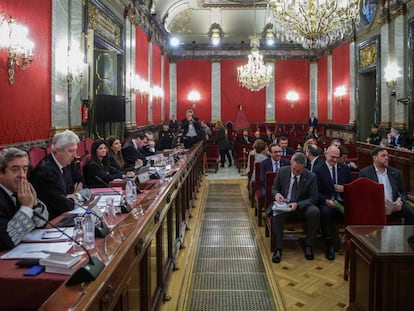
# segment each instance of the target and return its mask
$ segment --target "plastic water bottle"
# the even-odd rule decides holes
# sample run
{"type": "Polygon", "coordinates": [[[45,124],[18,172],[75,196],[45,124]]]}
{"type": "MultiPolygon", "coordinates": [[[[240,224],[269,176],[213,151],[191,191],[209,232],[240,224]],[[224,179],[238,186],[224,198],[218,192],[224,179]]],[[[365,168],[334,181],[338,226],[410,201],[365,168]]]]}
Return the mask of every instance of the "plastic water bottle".
{"type": "Polygon", "coordinates": [[[87,211],[85,216],[84,223],[84,244],[87,250],[88,249],[93,249],[95,246],[95,221],[94,216],[91,211],[87,211]]]}
{"type": "Polygon", "coordinates": [[[136,189],[134,192],[134,188],[135,186],[132,179],[128,178],[126,182],[125,193],[126,191],[126,200],[128,204],[130,204],[134,201],[135,197],[136,189]]]}
{"type": "Polygon", "coordinates": [[[78,255],[85,253],[84,249],[79,245],[83,245],[84,238],[83,217],[77,217],[73,220],[75,220],[75,225],[73,233],[73,239],[76,241],[73,241],[72,246],[72,253],[78,255]]]}

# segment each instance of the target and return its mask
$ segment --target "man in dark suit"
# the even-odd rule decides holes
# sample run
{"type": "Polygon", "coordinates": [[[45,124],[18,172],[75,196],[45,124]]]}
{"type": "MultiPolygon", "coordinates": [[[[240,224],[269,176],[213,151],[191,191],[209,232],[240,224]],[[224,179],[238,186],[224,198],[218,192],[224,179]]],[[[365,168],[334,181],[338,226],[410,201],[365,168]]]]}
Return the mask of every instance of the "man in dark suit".
{"type": "Polygon", "coordinates": [[[360,177],[365,177],[384,185],[384,192],[385,200],[390,202],[388,204],[394,205],[389,209],[387,214],[392,214],[405,219],[405,224],[414,225],[414,208],[406,203],[407,196],[400,171],[389,166],[389,158],[387,150],[381,147],[379,147],[372,150],[371,153],[373,160],[373,164],[365,168],[360,171],[360,177]]]}
{"type": "Polygon", "coordinates": [[[252,139],[249,137],[248,132],[247,130],[244,130],[242,134],[243,135],[238,138],[239,143],[244,144],[248,144],[252,142],[252,139]]]}
{"type": "Polygon", "coordinates": [[[272,222],[272,232],[275,236],[276,244],[276,248],[271,261],[278,263],[281,261],[282,251],[283,231],[286,218],[294,214],[306,218],[306,234],[304,251],[306,260],[313,260],[314,257],[312,247],[315,236],[319,228],[320,219],[318,207],[315,205],[317,201],[318,195],[316,176],[311,172],[305,168],[306,164],[306,158],[304,154],[298,152],[293,155],[289,166],[285,166],[280,168],[276,176],[272,189],[272,195],[274,195],[275,201],[280,204],[286,202],[290,211],[280,213],[272,210],[272,204],[267,209],[267,215],[273,215],[272,222]]]}
{"type": "Polygon", "coordinates": [[[77,150],[77,144],[79,140],[78,136],[70,130],[65,131],[57,134],[53,137],[52,144],[52,152],[44,158],[41,161],[31,173],[30,178],[37,192],[39,197],[47,205],[49,212],[49,219],[52,219],[67,211],[71,210],[75,207],[74,200],[82,201],[90,198],[90,193],[87,189],[83,189],[83,178],[73,162],[75,158],[77,150]]]}
{"type": "Polygon", "coordinates": [[[347,165],[338,162],[340,155],[339,147],[334,146],[329,146],[325,154],[326,160],[324,164],[314,167],[314,172],[317,176],[319,196],[320,206],[321,226],[322,234],[326,241],[326,253],[325,255],[328,260],[335,260],[333,219],[336,217],[343,217],[342,213],[337,209],[338,204],[342,204],[343,200],[341,196],[344,190],[343,185],[352,181],[352,177],[350,169],[347,165]]]}
{"type": "Polygon", "coordinates": [[[198,141],[203,140],[204,136],[201,134],[202,130],[199,121],[198,123],[198,118],[195,117],[192,110],[188,109],[186,112],[186,118],[184,118],[181,122],[181,127],[183,130],[183,134],[184,144],[185,148],[189,148],[198,142],[198,141]]]}
{"type": "Polygon", "coordinates": [[[8,148],[0,151],[0,251],[12,248],[21,242],[26,235],[35,228],[44,226],[46,222],[34,215],[34,211],[46,219],[48,218],[48,211],[45,205],[37,199],[37,194],[33,187],[27,180],[27,173],[29,169],[29,158],[27,153],[16,148],[8,148]]]}
{"type": "Polygon", "coordinates": [[[308,126],[311,126],[315,128],[316,129],[318,125],[318,120],[315,116],[314,112],[312,112],[308,120],[308,126]]]}
{"type": "Polygon", "coordinates": [[[147,138],[143,132],[135,132],[131,134],[131,139],[124,145],[122,149],[122,153],[126,166],[130,166],[134,167],[142,165],[147,165],[147,159],[143,153],[142,149],[147,143],[147,138]]]}
{"type": "Polygon", "coordinates": [[[281,148],[281,155],[284,156],[289,155],[293,155],[294,153],[292,149],[288,148],[288,138],[284,136],[280,136],[278,140],[278,143],[281,148]]]}
{"type": "Polygon", "coordinates": [[[324,163],[325,163],[325,160],[320,156],[321,152],[321,150],[318,146],[314,144],[309,144],[311,145],[308,145],[305,151],[305,154],[308,160],[308,164],[307,169],[308,169],[313,172],[315,167],[324,163]]]}
{"type": "Polygon", "coordinates": [[[272,143],[269,147],[270,157],[265,160],[261,162],[260,177],[260,187],[262,195],[265,195],[265,178],[266,172],[278,172],[281,167],[290,165],[290,162],[288,160],[281,158],[281,150],[280,146],[274,143],[272,143]]]}
{"type": "Polygon", "coordinates": [[[389,133],[387,135],[388,146],[392,148],[408,148],[409,146],[407,138],[403,135],[401,134],[399,130],[395,128],[391,128],[389,133]]]}

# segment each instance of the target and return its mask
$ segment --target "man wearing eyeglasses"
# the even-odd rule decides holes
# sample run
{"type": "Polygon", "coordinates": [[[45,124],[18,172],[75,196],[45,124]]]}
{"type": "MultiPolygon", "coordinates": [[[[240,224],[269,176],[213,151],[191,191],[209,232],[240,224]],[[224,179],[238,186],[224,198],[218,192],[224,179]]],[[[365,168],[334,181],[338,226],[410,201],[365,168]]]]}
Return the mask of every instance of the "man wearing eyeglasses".
{"type": "Polygon", "coordinates": [[[352,181],[352,177],[350,169],[347,165],[338,162],[340,155],[340,151],[338,147],[331,145],[327,150],[325,154],[326,159],[325,163],[314,167],[313,171],[316,175],[318,183],[319,199],[320,205],[319,205],[321,221],[321,226],[322,234],[326,242],[326,252],[325,257],[329,260],[335,260],[333,219],[336,217],[344,218],[338,208],[338,204],[343,204],[343,198],[342,196],[344,189],[343,185],[352,181]]]}

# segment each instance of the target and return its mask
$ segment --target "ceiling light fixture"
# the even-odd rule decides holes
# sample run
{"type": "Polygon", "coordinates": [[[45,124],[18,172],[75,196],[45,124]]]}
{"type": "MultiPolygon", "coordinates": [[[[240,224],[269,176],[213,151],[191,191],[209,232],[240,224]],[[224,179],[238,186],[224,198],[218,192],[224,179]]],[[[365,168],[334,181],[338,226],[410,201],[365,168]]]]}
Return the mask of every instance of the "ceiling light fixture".
{"type": "MultiPolygon", "coordinates": [[[[263,61],[263,57],[260,53],[258,48],[260,44],[259,37],[255,34],[250,37],[251,43],[251,53],[248,57],[248,63],[245,65],[237,67],[237,79],[240,85],[252,91],[258,91],[267,86],[272,78],[272,66],[266,66],[263,61]]],[[[255,10],[254,11],[254,28],[256,25],[256,6],[254,1],[255,10]]]]}
{"type": "Polygon", "coordinates": [[[276,33],[277,37],[284,41],[292,41],[300,44],[306,49],[322,49],[332,45],[353,35],[356,27],[359,25],[360,18],[359,11],[359,0],[269,0],[269,7],[273,14],[276,33]]]}

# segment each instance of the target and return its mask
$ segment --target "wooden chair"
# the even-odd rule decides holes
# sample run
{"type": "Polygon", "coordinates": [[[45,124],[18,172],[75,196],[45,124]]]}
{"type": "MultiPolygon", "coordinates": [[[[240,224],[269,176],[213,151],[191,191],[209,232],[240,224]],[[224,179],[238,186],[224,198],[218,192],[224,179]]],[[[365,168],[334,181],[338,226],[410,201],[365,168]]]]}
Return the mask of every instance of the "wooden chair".
{"type": "Polygon", "coordinates": [[[274,198],[272,194],[272,187],[277,173],[273,172],[266,172],[265,177],[265,194],[264,205],[265,215],[263,216],[265,224],[265,235],[267,238],[270,234],[271,246],[271,248],[273,251],[275,242],[274,239],[271,229],[272,220],[272,216],[267,217],[266,212],[267,207],[274,201],[274,198]]]}
{"type": "Polygon", "coordinates": [[[249,153],[252,148],[252,144],[250,143],[248,144],[237,144],[236,147],[236,156],[235,160],[237,169],[238,167],[239,172],[246,167],[247,163],[247,158],[249,153]]]}
{"type": "Polygon", "coordinates": [[[88,162],[91,158],[91,156],[92,155],[88,154],[86,155],[80,160],[79,165],[79,169],[81,173],[82,175],[83,173],[83,169],[84,167],[88,162]]]}
{"type": "Polygon", "coordinates": [[[31,147],[28,152],[30,160],[31,166],[34,168],[46,155],[46,149],[42,147],[31,147]]]}
{"type": "MultiPolygon", "coordinates": [[[[367,178],[359,178],[344,186],[345,215],[345,226],[352,225],[387,225],[385,206],[384,193],[384,189],[383,185],[375,182],[367,178]]],[[[351,244],[350,237],[345,234],[345,251],[344,274],[344,280],[348,280],[349,270],[349,256],[351,244]]]]}
{"type": "Polygon", "coordinates": [[[257,216],[258,220],[258,226],[262,226],[262,210],[264,202],[264,195],[262,195],[260,188],[261,163],[262,162],[257,162],[254,164],[255,168],[255,180],[253,184],[252,182],[252,193],[254,194],[253,199],[253,203],[255,210],[255,216],[257,216]]]}
{"type": "Polygon", "coordinates": [[[205,147],[206,153],[206,157],[207,167],[208,169],[208,165],[211,164],[214,166],[215,172],[216,173],[217,173],[219,165],[219,158],[220,160],[218,145],[214,144],[206,144],[205,147]]]}

